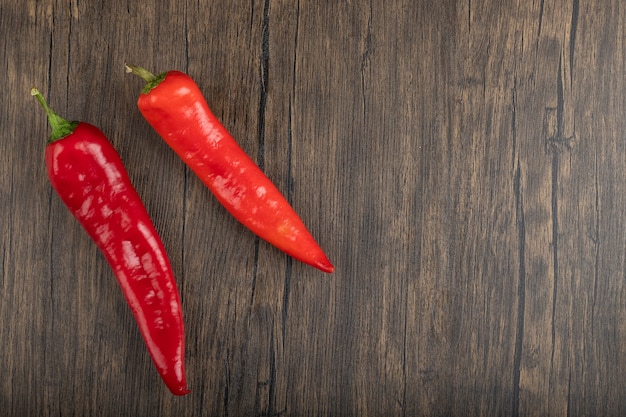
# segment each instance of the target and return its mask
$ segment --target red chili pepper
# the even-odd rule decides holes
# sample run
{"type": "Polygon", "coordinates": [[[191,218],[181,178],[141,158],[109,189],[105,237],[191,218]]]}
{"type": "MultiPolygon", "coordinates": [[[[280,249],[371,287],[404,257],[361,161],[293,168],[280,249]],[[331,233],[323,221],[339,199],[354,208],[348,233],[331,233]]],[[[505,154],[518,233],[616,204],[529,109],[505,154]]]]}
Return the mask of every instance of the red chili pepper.
{"type": "Polygon", "coordinates": [[[165,383],[174,395],[188,394],[184,365],[184,333],[180,298],[169,259],[160,238],[115,149],[100,130],[94,126],[83,122],[70,122],[60,117],[51,110],[37,89],[33,88],[31,92],[45,109],[52,129],[45,155],[49,181],[62,200],[103,253],[114,272],[119,284],[135,318],[152,359],[165,383]]]}
{"type": "Polygon", "coordinates": [[[273,183],[242,149],[210,110],[200,90],[192,78],[182,72],[172,71],[155,75],[140,67],[126,65],[127,71],[140,76],[147,82],[138,100],[138,108],[147,121],[167,143],[198,176],[222,204],[233,216],[257,235],[297,259],[328,273],[333,272],[333,266],[294,210],[273,183]]]}

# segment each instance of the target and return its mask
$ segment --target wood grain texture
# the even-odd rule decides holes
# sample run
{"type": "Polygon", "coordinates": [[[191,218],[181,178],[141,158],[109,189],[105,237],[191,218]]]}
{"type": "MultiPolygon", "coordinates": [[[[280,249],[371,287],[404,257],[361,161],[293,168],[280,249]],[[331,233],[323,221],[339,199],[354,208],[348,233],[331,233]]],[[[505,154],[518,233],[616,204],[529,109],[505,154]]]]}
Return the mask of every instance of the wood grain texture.
{"type": "Polygon", "coordinates": [[[0,4],[0,243],[0,414],[10,416],[171,416],[486,416],[626,416],[626,71],[626,8],[617,0],[498,1],[410,0],[306,1],[302,0],[101,2],[4,0],[0,4]],[[98,125],[116,146],[168,249],[181,292],[186,329],[188,379],[192,393],[183,399],[171,396],[156,373],[109,266],[49,186],[42,157],[48,130],[43,113],[28,92],[36,84],[59,114],[98,125]],[[334,263],[337,271],[329,276],[293,260],[257,238],[234,220],[144,121],[134,105],[143,82],[123,71],[125,61],[157,71],[179,68],[197,81],[215,114],[288,198],[334,263]]]}

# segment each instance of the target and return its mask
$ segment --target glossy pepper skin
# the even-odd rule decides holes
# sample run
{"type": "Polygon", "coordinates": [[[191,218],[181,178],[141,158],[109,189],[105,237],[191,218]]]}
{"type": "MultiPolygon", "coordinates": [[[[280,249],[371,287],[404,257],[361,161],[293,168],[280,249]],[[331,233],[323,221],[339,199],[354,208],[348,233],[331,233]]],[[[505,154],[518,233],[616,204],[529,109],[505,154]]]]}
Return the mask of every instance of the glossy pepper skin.
{"type": "Polygon", "coordinates": [[[50,183],[64,203],[101,250],[113,271],[135,318],[142,336],[154,363],[164,382],[174,395],[184,395],[188,393],[184,363],[184,332],[180,298],[170,263],[162,242],[140,198],[132,184],[117,152],[102,132],[94,126],[83,122],[69,122],[53,113],[35,88],[32,92],[46,109],[53,132],[44,154],[50,183]]]}
{"type": "Polygon", "coordinates": [[[238,220],[258,236],[295,258],[328,273],[335,271],[333,266],[292,207],[272,182],[243,150],[210,110],[199,88],[192,78],[180,71],[170,71],[156,76],[140,67],[127,65],[127,71],[143,77],[147,83],[139,97],[137,105],[143,116],[163,139],[196,174],[211,191],[223,206],[238,220]]]}

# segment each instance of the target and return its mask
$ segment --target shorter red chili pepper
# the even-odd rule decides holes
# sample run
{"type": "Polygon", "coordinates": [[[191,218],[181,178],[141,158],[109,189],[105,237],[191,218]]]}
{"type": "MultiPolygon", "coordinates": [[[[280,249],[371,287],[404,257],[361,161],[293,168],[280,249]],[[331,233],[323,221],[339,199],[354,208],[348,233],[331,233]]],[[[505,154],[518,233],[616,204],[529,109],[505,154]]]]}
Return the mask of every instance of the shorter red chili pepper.
{"type": "Polygon", "coordinates": [[[62,118],[51,110],[37,89],[31,91],[46,111],[52,131],[45,153],[48,176],[52,186],[65,204],[101,250],[112,269],[135,318],[153,361],[164,382],[174,395],[184,395],[188,393],[184,363],[184,333],[180,298],[170,263],[162,242],[115,149],[100,130],[94,126],[83,122],[70,122],[62,118]]]}
{"type": "Polygon", "coordinates": [[[165,141],[197,175],[231,214],[258,236],[297,259],[328,273],[335,271],[333,266],[292,207],[272,182],[243,150],[210,110],[200,90],[191,77],[179,71],[172,71],[155,75],[140,67],[127,65],[127,71],[140,76],[147,82],[138,100],[139,110],[148,122],[165,141]]]}

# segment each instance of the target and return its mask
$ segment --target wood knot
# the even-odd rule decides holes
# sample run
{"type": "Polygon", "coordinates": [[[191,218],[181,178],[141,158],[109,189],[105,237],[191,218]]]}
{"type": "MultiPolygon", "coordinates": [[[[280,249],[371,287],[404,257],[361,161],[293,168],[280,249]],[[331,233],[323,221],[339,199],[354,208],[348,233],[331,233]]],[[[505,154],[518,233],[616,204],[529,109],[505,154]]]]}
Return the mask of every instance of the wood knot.
{"type": "Polygon", "coordinates": [[[543,136],[545,140],[546,151],[556,153],[571,152],[574,148],[577,136],[573,135],[566,137],[563,133],[562,113],[558,107],[546,107],[544,112],[543,129],[543,136]]]}

